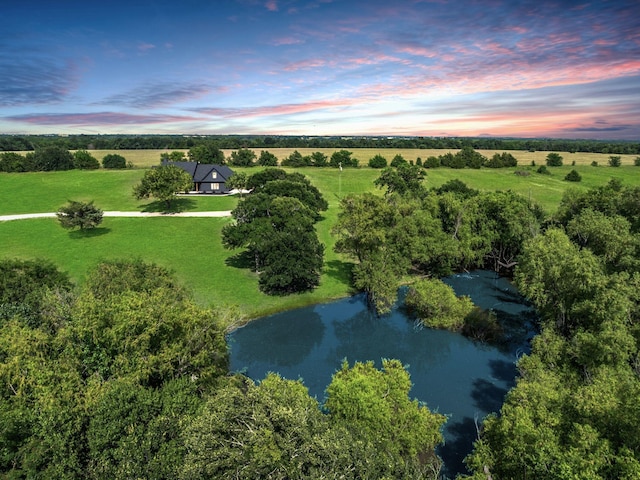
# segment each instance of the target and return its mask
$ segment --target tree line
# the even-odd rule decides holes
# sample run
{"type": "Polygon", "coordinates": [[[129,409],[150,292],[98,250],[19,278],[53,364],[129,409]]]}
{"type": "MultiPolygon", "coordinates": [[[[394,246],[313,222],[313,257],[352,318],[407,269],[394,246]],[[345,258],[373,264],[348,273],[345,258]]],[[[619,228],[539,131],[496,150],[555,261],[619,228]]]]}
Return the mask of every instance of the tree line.
{"type": "Polygon", "coordinates": [[[622,154],[640,154],[640,142],[584,139],[520,138],[423,137],[358,136],[354,137],[331,136],[323,137],[301,136],[235,135],[190,136],[186,135],[71,135],[67,136],[45,135],[0,135],[0,151],[27,151],[48,146],[58,146],[68,150],[169,149],[189,149],[198,145],[211,145],[221,149],[258,148],[384,148],[437,149],[460,149],[466,146],[486,150],[507,150],[581,152],[622,154]]]}

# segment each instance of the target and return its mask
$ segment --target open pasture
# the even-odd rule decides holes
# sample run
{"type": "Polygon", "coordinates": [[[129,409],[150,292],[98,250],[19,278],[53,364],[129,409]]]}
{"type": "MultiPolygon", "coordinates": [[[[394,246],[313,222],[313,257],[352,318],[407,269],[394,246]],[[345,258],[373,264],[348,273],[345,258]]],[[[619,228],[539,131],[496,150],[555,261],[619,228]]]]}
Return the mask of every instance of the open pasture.
{"type": "MultiPolygon", "coordinates": [[[[395,155],[399,154],[409,161],[416,161],[419,156],[423,160],[430,156],[439,156],[448,152],[457,153],[458,149],[410,149],[380,148],[354,148],[356,149],[345,149],[352,152],[352,156],[358,160],[361,167],[367,166],[369,159],[378,154],[382,155],[390,162],[395,155]]],[[[90,153],[100,161],[106,154],[118,154],[124,157],[136,167],[148,167],[160,164],[160,155],[174,150],[160,150],[94,150],[90,153]]],[[[608,166],[609,154],[575,152],[577,153],[559,152],[563,157],[564,165],[571,165],[574,160],[576,165],[591,166],[592,162],[597,162],[599,166],[608,166]]],[[[304,156],[320,150],[329,157],[340,148],[255,148],[255,152],[258,157],[261,150],[267,150],[272,153],[281,161],[296,150],[304,156]]],[[[533,161],[537,165],[544,165],[548,151],[509,151],[518,161],[519,166],[529,166],[533,161]]],[[[622,165],[633,165],[637,155],[621,154],[622,165]]],[[[489,159],[496,153],[501,153],[505,150],[477,150],[489,159]]],[[[223,149],[224,155],[228,158],[233,150],[223,149]]],[[[186,154],[188,150],[176,149],[186,154]]]]}
{"type": "MultiPolygon", "coordinates": [[[[178,279],[193,291],[198,302],[209,307],[235,303],[249,317],[343,297],[351,293],[349,282],[350,261],[333,252],[334,241],[329,231],[339,215],[339,199],[350,193],[372,192],[382,194],[373,184],[381,171],[368,168],[344,169],[341,173],[338,169],[309,167],[295,170],[307,176],[321,191],[329,203],[329,209],[317,225],[319,240],[325,244],[325,265],[320,287],[313,292],[285,297],[270,297],[259,292],[256,276],[244,267],[238,251],[228,251],[222,248],[220,230],[229,218],[106,218],[98,229],[86,233],[65,231],[53,218],[0,222],[0,257],[48,258],[69,274],[74,281],[81,283],[87,272],[100,260],[118,258],[139,258],[165,266],[174,271],[178,279]]],[[[116,171],[101,170],[10,174],[0,173],[0,214],[53,212],[69,200],[93,201],[102,210],[154,211],[163,208],[157,202],[135,200],[132,195],[132,187],[143,175],[143,168],[116,171]]],[[[426,186],[437,187],[449,180],[459,178],[473,188],[484,190],[511,189],[540,204],[549,213],[555,211],[564,191],[569,187],[581,189],[605,184],[613,177],[628,185],[640,185],[640,168],[631,166],[617,168],[607,167],[575,166],[583,178],[581,183],[569,183],[562,179],[574,166],[550,168],[551,175],[537,174],[534,167],[518,167],[529,172],[529,176],[516,176],[513,169],[456,170],[445,168],[427,170],[426,186]]],[[[232,196],[204,195],[179,199],[176,209],[198,211],[233,209],[238,199],[232,196]]],[[[238,169],[248,173],[255,172],[257,168],[238,169]]]]}

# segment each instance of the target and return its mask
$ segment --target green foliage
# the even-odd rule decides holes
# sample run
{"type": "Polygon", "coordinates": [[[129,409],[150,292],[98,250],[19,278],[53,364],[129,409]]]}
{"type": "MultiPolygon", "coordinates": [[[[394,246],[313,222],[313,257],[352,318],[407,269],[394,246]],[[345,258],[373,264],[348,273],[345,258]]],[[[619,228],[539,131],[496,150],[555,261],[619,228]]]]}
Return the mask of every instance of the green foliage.
{"type": "Polygon", "coordinates": [[[542,165],[535,171],[540,174],[551,175],[551,173],[548,169],[546,165],[542,165]]]}
{"type": "Polygon", "coordinates": [[[55,146],[48,146],[36,150],[32,153],[27,154],[27,163],[31,165],[30,170],[41,171],[54,171],[69,170],[75,168],[73,155],[66,148],[55,146]]]}
{"type": "Polygon", "coordinates": [[[315,167],[325,167],[329,165],[328,156],[323,153],[319,151],[317,151],[312,153],[310,157],[311,159],[311,165],[315,167]]]}
{"type": "Polygon", "coordinates": [[[250,167],[255,165],[256,155],[254,151],[248,149],[242,148],[232,152],[229,159],[229,163],[231,166],[242,167],[250,167]]]}
{"type": "Polygon", "coordinates": [[[99,169],[100,165],[97,159],[86,150],[78,150],[73,154],[74,160],[74,168],[81,169],[99,169]]]}
{"type": "Polygon", "coordinates": [[[92,201],[88,203],[70,200],[67,205],[59,208],[56,214],[59,222],[63,228],[68,229],[80,228],[82,230],[94,228],[101,224],[103,217],[103,211],[94,205],[92,201]]]}
{"type": "Polygon", "coordinates": [[[637,156],[634,160],[634,166],[640,166],[640,156],[637,156]]]}
{"type": "Polygon", "coordinates": [[[67,274],[62,272],[50,261],[42,259],[30,260],[6,259],[0,261],[0,325],[15,316],[19,317],[25,320],[30,327],[40,326],[47,311],[47,302],[50,298],[47,293],[54,292],[61,295],[71,291],[72,285],[67,274]]]}
{"type": "Polygon", "coordinates": [[[257,162],[259,166],[274,167],[278,165],[278,160],[276,156],[272,153],[268,151],[262,150],[258,158],[257,162]]]}
{"type": "Polygon", "coordinates": [[[208,142],[203,144],[197,145],[190,148],[187,155],[190,161],[206,164],[210,164],[225,165],[225,160],[224,153],[215,144],[208,142]]]}
{"type": "Polygon", "coordinates": [[[598,162],[596,161],[592,161],[591,164],[591,166],[596,167],[598,166],[598,162]]]}
{"type": "Polygon", "coordinates": [[[103,168],[108,169],[123,169],[127,167],[126,160],[124,157],[118,154],[109,154],[104,156],[102,160],[102,164],[103,168]]]}
{"type": "Polygon", "coordinates": [[[31,170],[30,162],[28,162],[26,157],[17,153],[13,152],[2,152],[0,155],[0,172],[6,172],[10,173],[15,172],[23,172],[31,170]]]}
{"type": "Polygon", "coordinates": [[[140,182],[134,186],[133,195],[138,199],[148,198],[153,197],[165,203],[167,211],[171,208],[171,203],[175,199],[178,192],[188,191],[192,186],[192,178],[186,171],[174,165],[162,165],[146,171],[140,182]]]}
{"type": "Polygon", "coordinates": [[[262,291],[269,294],[286,294],[313,289],[318,285],[323,264],[324,247],[319,241],[313,225],[319,218],[319,212],[327,209],[327,203],[317,189],[311,185],[305,177],[298,174],[288,174],[282,170],[271,168],[253,175],[247,180],[247,184],[253,187],[252,193],[239,203],[232,213],[235,223],[224,226],[222,233],[223,245],[228,249],[245,248],[252,258],[255,271],[259,273],[259,284],[262,291]]]}
{"type": "Polygon", "coordinates": [[[546,157],[546,165],[550,167],[558,167],[562,166],[563,162],[563,157],[559,154],[555,152],[550,152],[546,157]]]}
{"type": "Polygon", "coordinates": [[[383,168],[387,167],[387,159],[381,155],[379,154],[378,154],[373,157],[369,159],[368,166],[371,168],[383,168]]]}
{"type": "Polygon", "coordinates": [[[620,167],[621,165],[621,157],[619,156],[609,156],[608,162],[610,167],[620,167]]]}
{"type": "Polygon", "coordinates": [[[312,161],[310,156],[304,156],[296,150],[290,154],[287,158],[283,159],[282,166],[292,167],[296,168],[308,166],[311,166],[312,161]]]}
{"type": "Polygon", "coordinates": [[[430,412],[427,406],[409,398],[411,383],[409,375],[398,360],[382,360],[382,370],[375,369],[372,362],[363,363],[357,362],[351,368],[345,360],[341,369],[334,374],[331,382],[327,389],[327,397],[324,407],[328,412],[332,422],[356,433],[356,437],[368,439],[373,442],[381,455],[391,457],[400,456],[411,462],[423,457],[425,470],[429,467],[428,463],[437,462],[433,451],[436,445],[442,441],[441,428],[445,421],[445,416],[430,412]]]}
{"type": "Polygon", "coordinates": [[[358,160],[352,157],[352,152],[345,150],[341,150],[334,152],[331,156],[329,164],[332,167],[336,168],[340,167],[345,168],[358,166],[358,160]]]}
{"type": "Polygon", "coordinates": [[[469,297],[457,297],[451,287],[438,279],[424,279],[416,282],[409,289],[405,302],[407,306],[420,320],[425,326],[457,331],[462,329],[465,317],[471,313],[474,307],[469,297]]]}
{"type": "Polygon", "coordinates": [[[574,169],[572,169],[564,178],[565,181],[574,182],[579,182],[582,180],[582,176],[574,169]]]}
{"type": "Polygon", "coordinates": [[[418,195],[424,192],[423,181],[426,176],[424,169],[416,165],[411,165],[406,162],[399,163],[397,167],[386,167],[381,173],[379,178],[374,181],[375,185],[380,188],[386,188],[386,195],[397,193],[401,195],[407,194],[418,195]]]}
{"type": "Polygon", "coordinates": [[[423,167],[426,168],[437,168],[441,166],[441,161],[439,157],[433,156],[429,156],[424,162],[423,167]]]}
{"type": "Polygon", "coordinates": [[[491,168],[517,167],[517,160],[511,153],[507,152],[502,153],[495,153],[490,159],[485,162],[484,166],[491,168]]]}
{"type": "Polygon", "coordinates": [[[396,154],[391,161],[390,166],[396,168],[402,165],[408,164],[407,160],[400,154],[396,154]]]}
{"type": "MultiPolygon", "coordinates": [[[[134,477],[175,478],[185,456],[183,435],[185,421],[200,409],[203,392],[211,391],[228,369],[224,333],[215,314],[195,306],[188,298],[172,288],[170,276],[151,265],[112,264],[96,274],[92,285],[65,300],[67,306],[61,306],[60,298],[41,315],[48,322],[30,326],[18,315],[0,325],[0,435],[0,471],[8,478],[110,478],[134,477]]],[[[33,270],[35,265],[14,266],[11,271],[22,270],[20,280],[25,294],[43,289],[49,295],[50,276],[60,276],[55,271],[33,270]],[[31,279],[34,288],[26,286],[25,279],[31,279]]]]}

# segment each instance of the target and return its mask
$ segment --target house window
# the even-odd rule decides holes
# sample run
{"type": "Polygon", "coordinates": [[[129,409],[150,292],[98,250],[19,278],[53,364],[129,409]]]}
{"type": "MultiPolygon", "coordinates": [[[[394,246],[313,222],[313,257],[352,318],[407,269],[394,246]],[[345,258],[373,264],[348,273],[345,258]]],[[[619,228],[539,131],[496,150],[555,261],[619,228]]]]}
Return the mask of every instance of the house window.
{"type": "Polygon", "coordinates": [[[217,172],[215,171],[213,171],[212,174],[211,173],[213,179],[216,179],[217,177],[217,172]]]}
{"type": "Polygon", "coordinates": [[[211,189],[214,190],[219,190],[219,183],[212,183],[211,185],[211,189]]]}

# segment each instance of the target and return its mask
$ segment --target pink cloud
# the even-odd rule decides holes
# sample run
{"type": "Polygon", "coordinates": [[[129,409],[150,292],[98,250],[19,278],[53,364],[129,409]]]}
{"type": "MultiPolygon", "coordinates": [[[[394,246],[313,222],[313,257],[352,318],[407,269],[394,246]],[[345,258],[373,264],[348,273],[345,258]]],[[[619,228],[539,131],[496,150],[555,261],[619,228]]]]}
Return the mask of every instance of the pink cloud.
{"type": "Polygon", "coordinates": [[[277,46],[292,45],[304,43],[301,39],[289,36],[287,37],[282,37],[274,39],[271,43],[271,45],[277,46]]]}
{"type": "Polygon", "coordinates": [[[153,44],[147,43],[142,43],[138,44],[137,48],[140,52],[144,52],[143,53],[153,49],[157,47],[153,44]]]}
{"type": "Polygon", "coordinates": [[[198,113],[227,118],[245,118],[269,116],[280,115],[287,115],[348,106],[355,104],[359,100],[351,99],[340,99],[336,100],[325,100],[296,104],[286,104],[258,107],[236,108],[202,108],[194,110],[198,113]]]}
{"type": "Polygon", "coordinates": [[[5,117],[13,121],[28,123],[34,125],[58,125],[81,126],[88,125],[90,126],[135,125],[172,123],[199,120],[202,118],[183,116],[159,115],[137,115],[115,112],[97,112],[95,113],[57,114],[29,114],[5,117]]]}
{"type": "Polygon", "coordinates": [[[265,8],[269,11],[274,12],[278,11],[278,5],[276,0],[268,0],[265,4],[265,8]]]}

